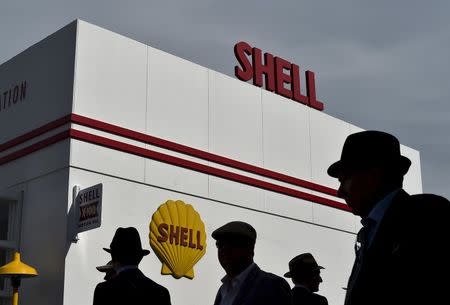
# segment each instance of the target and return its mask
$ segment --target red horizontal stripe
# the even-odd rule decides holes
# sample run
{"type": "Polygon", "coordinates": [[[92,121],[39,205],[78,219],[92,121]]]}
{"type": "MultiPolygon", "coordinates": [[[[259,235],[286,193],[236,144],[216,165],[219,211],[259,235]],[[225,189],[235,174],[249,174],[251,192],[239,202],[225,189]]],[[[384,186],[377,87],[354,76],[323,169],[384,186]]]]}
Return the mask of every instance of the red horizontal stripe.
{"type": "Polygon", "coordinates": [[[70,115],[68,115],[61,118],[51,122],[31,131],[13,139],[2,144],[0,144],[0,152],[1,152],[18,145],[27,141],[33,138],[43,134],[47,132],[63,125],[70,122],[70,115]]]}
{"type": "Polygon", "coordinates": [[[72,122],[88,127],[107,132],[134,140],[142,142],[163,148],[181,153],[209,161],[262,176],[320,192],[334,196],[337,196],[337,190],[321,185],[280,173],[259,167],[235,160],[176,143],[142,133],[104,122],[75,114],[71,114],[71,118],[72,122]]]}
{"type": "Polygon", "coordinates": [[[158,152],[128,144],[106,138],[77,130],[71,128],[70,133],[71,138],[94,144],[139,156],[170,164],[181,167],[222,178],[267,190],[294,197],[314,202],[350,212],[350,208],[345,204],[332,200],[293,189],[281,186],[242,175],[213,167],[158,152]]]}
{"type": "Polygon", "coordinates": [[[33,144],[17,151],[0,158],[0,165],[7,163],[27,155],[44,148],[65,139],[69,137],[69,130],[65,130],[65,131],[59,133],[39,142],[33,144]]]}

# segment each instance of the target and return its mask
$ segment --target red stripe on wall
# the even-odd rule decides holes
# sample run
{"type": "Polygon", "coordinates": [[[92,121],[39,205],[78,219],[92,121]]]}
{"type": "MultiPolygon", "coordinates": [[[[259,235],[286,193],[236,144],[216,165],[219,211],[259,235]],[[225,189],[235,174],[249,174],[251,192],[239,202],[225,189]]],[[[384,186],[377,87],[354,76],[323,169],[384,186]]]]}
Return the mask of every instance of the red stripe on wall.
{"type": "Polygon", "coordinates": [[[206,165],[183,159],[162,153],[124,143],[77,130],[71,128],[70,133],[71,138],[97,145],[143,157],[181,167],[233,181],[267,190],[317,203],[345,211],[350,211],[350,208],[345,204],[332,200],[293,189],[238,174],[206,165]]]}
{"type": "Polygon", "coordinates": [[[65,124],[70,122],[71,115],[68,115],[61,118],[51,122],[31,131],[13,139],[2,144],[0,144],[0,152],[1,152],[25,142],[31,139],[61,126],[65,124]]]}
{"type": "Polygon", "coordinates": [[[75,114],[71,114],[71,121],[78,124],[117,135],[156,146],[181,153],[209,161],[262,176],[309,189],[331,195],[337,197],[337,190],[321,185],[280,173],[266,169],[242,162],[214,154],[166,140],[128,129],[97,120],[75,114]]]}
{"type": "Polygon", "coordinates": [[[63,140],[68,138],[70,134],[70,130],[66,130],[64,131],[59,133],[39,142],[33,144],[17,151],[0,158],[0,165],[2,165],[32,153],[63,140]]]}

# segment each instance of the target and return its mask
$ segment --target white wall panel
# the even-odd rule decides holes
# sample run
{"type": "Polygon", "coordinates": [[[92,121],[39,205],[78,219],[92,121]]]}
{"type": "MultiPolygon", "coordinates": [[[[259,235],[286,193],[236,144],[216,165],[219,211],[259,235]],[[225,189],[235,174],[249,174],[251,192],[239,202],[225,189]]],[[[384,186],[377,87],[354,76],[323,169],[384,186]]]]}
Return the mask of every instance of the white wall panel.
{"type": "MultiPolygon", "coordinates": [[[[209,78],[209,134],[210,152],[258,166],[263,166],[262,141],[262,120],[261,97],[261,89],[242,82],[237,81],[214,71],[210,71],[209,78]]],[[[211,176],[209,180],[209,193],[211,198],[260,210],[264,209],[264,196],[262,190],[231,181],[211,176]]]]}
{"type": "Polygon", "coordinates": [[[420,164],[420,153],[413,149],[403,145],[401,145],[401,154],[409,158],[412,162],[410,167],[408,173],[404,176],[403,187],[407,192],[411,194],[415,194],[422,193],[421,167],[420,164]]]}
{"type": "Polygon", "coordinates": [[[236,182],[213,176],[209,176],[209,198],[230,203],[235,205],[263,211],[265,206],[264,199],[264,191],[261,189],[236,182]]]}
{"type": "Polygon", "coordinates": [[[328,176],[327,171],[328,167],[337,160],[339,160],[344,142],[350,131],[349,123],[339,120],[319,111],[311,110],[310,115],[311,145],[311,155],[312,177],[313,182],[337,189],[338,183],[337,179],[328,176]]]}
{"type": "MultiPolygon", "coordinates": [[[[157,161],[147,159],[145,162],[145,182],[149,184],[190,194],[206,197],[208,196],[208,175],[192,170],[157,161]]],[[[203,164],[207,164],[208,162],[176,153],[171,153],[171,155],[187,160],[203,164]]],[[[155,150],[154,148],[150,148],[151,150],[155,150]]]]}
{"type": "MultiPolygon", "coordinates": [[[[147,118],[147,133],[151,135],[202,150],[208,151],[208,69],[158,50],[148,47],[148,95],[147,118]]],[[[208,196],[208,175],[168,164],[146,159],[146,183],[170,189],[174,189],[184,192],[204,196],[208,196]]],[[[208,162],[177,153],[168,152],[172,155],[206,165],[208,162]]]]}
{"type": "Polygon", "coordinates": [[[145,127],[147,72],[147,46],[138,42],[82,21],[78,21],[77,48],[76,55],[74,109],[75,113],[93,118],[141,132],[145,132],[145,127]]]}
{"type": "Polygon", "coordinates": [[[319,204],[313,204],[313,219],[314,223],[329,227],[335,228],[346,231],[351,232],[355,232],[355,217],[352,213],[319,204]]]}
{"type": "Polygon", "coordinates": [[[244,162],[259,166],[263,166],[262,147],[262,120],[261,97],[261,89],[243,82],[235,81],[237,80],[210,70],[209,97],[209,140],[211,152],[244,162]]]}
{"type": "MultiPolygon", "coordinates": [[[[143,157],[121,152],[116,150],[100,146],[77,140],[71,140],[71,152],[70,165],[90,170],[141,182],[144,182],[145,160],[143,157]]],[[[125,140],[121,139],[122,142],[135,144],[135,141],[125,140]]],[[[140,144],[139,147],[144,147],[144,144],[140,144]]]]}
{"type": "Polygon", "coordinates": [[[157,137],[183,144],[207,151],[208,149],[208,69],[185,60],[161,51],[148,47],[148,82],[147,133],[157,137]]]}
{"type": "Polygon", "coordinates": [[[64,140],[35,152],[0,166],[0,188],[8,187],[28,180],[42,176],[51,172],[68,166],[69,162],[69,140],[64,140]]]}
{"type": "Polygon", "coordinates": [[[67,168],[48,175],[42,176],[27,183],[25,190],[22,217],[21,244],[21,260],[36,268],[39,274],[36,278],[22,281],[20,295],[20,304],[47,305],[53,305],[62,304],[64,289],[64,268],[66,256],[66,229],[67,191],[69,175],[69,170],[67,168]]]}
{"type": "Polygon", "coordinates": [[[51,35],[4,63],[0,67],[0,103],[0,144],[66,115],[71,112],[72,107],[76,29],[76,22],[73,22],[57,32],[51,35]],[[14,89],[16,85],[20,85],[26,81],[25,99],[20,100],[20,95],[14,104],[14,89]],[[8,93],[11,88],[12,97],[10,102],[8,93]],[[4,92],[7,93],[5,102],[4,92]]]}
{"type": "Polygon", "coordinates": [[[267,212],[287,217],[305,221],[312,222],[313,220],[313,209],[312,207],[314,203],[304,200],[281,194],[269,191],[264,191],[265,199],[265,209],[267,212]]]}
{"type": "MultiPolygon", "coordinates": [[[[343,121],[334,118],[322,112],[310,110],[310,115],[312,176],[312,181],[316,183],[337,189],[339,185],[338,179],[328,176],[327,171],[328,167],[337,160],[339,160],[344,142],[350,131],[350,125],[343,121]]],[[[314,223],[337,228],[348,231],[355,231],[355,218],[348,212],[339,210],[318,204],[313,204],[313,215],[314,223]]]]}
{"type": "Polygon", "coordinates": [[[263,147],[264,167],[268,169],[276,171],[299,178],[309,180],[311,179],[311,167],[310,144],[308,107],[279,96],[270,92],[263,90],[262,95],[263,123],[263,147]]]}

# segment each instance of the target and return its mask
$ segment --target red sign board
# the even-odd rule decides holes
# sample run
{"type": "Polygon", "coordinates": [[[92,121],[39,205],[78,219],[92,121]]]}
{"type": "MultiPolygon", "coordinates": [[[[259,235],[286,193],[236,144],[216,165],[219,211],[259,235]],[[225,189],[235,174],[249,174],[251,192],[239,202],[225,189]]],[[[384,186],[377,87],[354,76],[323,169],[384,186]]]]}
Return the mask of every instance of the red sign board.
{"type": "Polygon", "coordinates": [[[299,66],[279,57],[275,57],[269,53],[264,53],[264,62],[262,51],[259,49],[251,46],[245,42],[239,42],[234,47],[234,52],[240,66],[235,66],[235,76],[242,81],[248,81],[252,78],[254,86],[262,87],[263,83],[263,74],[265,78],[265,89],[306,105],[322,111],[324,107],[323,103],[317,100],[316,96],[315,85],[314,72],[310,71],[305,71],[306,87],[306,95],[301,94],[301,82],[299,66]]]}

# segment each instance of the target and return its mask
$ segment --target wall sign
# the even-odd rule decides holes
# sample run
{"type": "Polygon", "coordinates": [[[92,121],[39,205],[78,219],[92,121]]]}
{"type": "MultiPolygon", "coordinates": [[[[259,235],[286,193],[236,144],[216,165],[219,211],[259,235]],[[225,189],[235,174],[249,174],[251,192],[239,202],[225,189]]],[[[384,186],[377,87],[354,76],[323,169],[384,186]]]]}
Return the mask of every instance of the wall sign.
{"type": "Polygon", "coordinates": [[[22,81],[19,85],[19,83],[13,85],[8,88],[1,88],[0,93],[0,112],[4,111],[13,106],[19,102],[23,101],[26,97],[27,83],[26,81],[22,81]]]}
{"type": "Polygon", "coordinates": [[[174,201],[168,200],[157,209],[153,216],[149,227],[150,229],[149,238],[151,247],[162,263],[161,275],[171,275],[175,278],[178,279],[184,276],[190,279],[194,279],[194,266],[203,256],[206,252],[206,234],[204,224],[199,215],[190,204],[187,204],[180,200],[174,201]]]}
{"type": "Polygon", "coordinates": [[[251,47],[247,42],[239,42],[234,47],[234,52],[240,66],[235,66],[235,76],[242,81],[248,81],[252,78],[254,86],[262,87],[263,83],[263,74],[265,77],[265,89],[306,105],[321,111],[324,109],[324,104],[316,99],[315,83],[314,72],[310,71],[305,71],[306,81],[306,87],[307,95],[301,94],[301,82],[299,66],[279,57],[275,57],[269,53],[264,53],[264,63],[263,60],[262,52],[259,48],[251,47]]]}
{"type": "Polygon", "coordinates": [[[75,200],[76,206],[77,231],[78,233],[93,229],[101,226],[101,218],[102,196],[102,185],[101,183],[80,191],[79,192],[75,200]]]}

